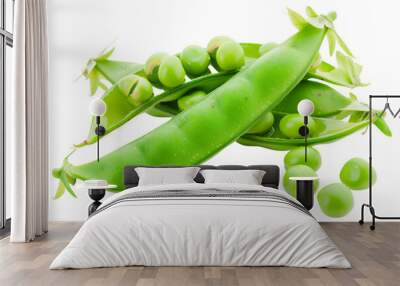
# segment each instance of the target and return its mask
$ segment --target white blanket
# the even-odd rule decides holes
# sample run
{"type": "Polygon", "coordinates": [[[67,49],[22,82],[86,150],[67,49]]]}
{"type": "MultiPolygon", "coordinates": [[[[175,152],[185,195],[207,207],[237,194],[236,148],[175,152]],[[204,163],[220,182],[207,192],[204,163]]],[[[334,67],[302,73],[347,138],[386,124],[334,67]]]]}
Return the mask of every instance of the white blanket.
{"type": "Polygon", "coordinates": [[[88,219],[68,245],[51,264],[50,269],[108,267],[134,265],[157,266],[279,266],[350,268],[350,264],[312,216],[292,205],[279,200],[250,197],[229,196],[225,197],[177,197],[143,198],[128,200],[121,199],[137,192],[174,190],[207,192],[207,190],[230,191],[248,190],[263,191],[297,202],[284,192],[260,186],[248,185],[208,184],[178,184],[180,185],[145,186],[128,189],[105,200],[98,213],[88,219]]]}

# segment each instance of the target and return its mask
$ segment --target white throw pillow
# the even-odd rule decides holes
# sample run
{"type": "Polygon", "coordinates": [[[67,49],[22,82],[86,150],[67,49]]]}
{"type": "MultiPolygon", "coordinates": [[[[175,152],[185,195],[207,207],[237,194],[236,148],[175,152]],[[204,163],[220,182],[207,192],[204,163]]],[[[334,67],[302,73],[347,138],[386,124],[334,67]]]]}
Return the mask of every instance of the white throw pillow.
{"type": "Polygon", "coordinates": [[[154,168],[138,167],[134,169],[138,175],[139,179],[138,186],[155,185],[176,184],[195,183],[194,179],[198,173],[200,169],[199,167],[184,167],[172,168],[174,167],[154,168]]]}
{"type": "Polygon", "coordinates": [[[238,184],[257,185],[261,185],[264,176],[266,172],[261,170],[253,170],[249,169],[241,170],[227,170],[211,169],[207,169],[200,172],[204,179],[206,184],[211,183],[217,183],[238,184]]]}

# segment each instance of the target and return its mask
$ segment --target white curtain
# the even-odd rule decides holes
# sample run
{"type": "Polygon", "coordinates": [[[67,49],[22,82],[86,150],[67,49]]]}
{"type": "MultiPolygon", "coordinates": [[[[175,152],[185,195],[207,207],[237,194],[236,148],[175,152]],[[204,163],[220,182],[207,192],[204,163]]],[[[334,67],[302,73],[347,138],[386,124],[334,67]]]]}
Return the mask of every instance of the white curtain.
{"type": "Polygon", "coordinates": [[[25,242],[30,241],[46,232],[48,227],[48,141],[47,114],[48,78],[47,16],[46,11],[46,0],[15,0],[14,49],[13,91],[10,99],[9,125],[10,146],[6,147],[10,153],[8,161],[11,198],[11,231],[10,242],[25,242]]]}

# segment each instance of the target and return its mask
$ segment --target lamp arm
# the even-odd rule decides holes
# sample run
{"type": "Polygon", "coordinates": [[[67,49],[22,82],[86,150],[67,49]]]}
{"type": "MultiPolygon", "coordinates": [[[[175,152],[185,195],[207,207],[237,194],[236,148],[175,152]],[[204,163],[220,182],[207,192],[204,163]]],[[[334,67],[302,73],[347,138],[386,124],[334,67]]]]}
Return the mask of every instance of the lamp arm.
{"type": "Polygon", "coordinates": [[[307,143],[308,129],[307,124],[308,126],[308,116],[304,116],[305,133],[304,137],[305,141],[305,163],[307,163],[307,143]]]}
{"type": "Polygon", "coordinates": [[[96,122],[97,126],[95,130],[95,134],[97,135],[97,160],[99,163],[99,155],[100,143],[99,145],[100,137],[104,135],[105,135],[106,129],[102,126],[99,124],[101,123],[100,116],[96,116],[96,122]]]}
{"type": "Polygon", "coordinates": [[[97,162],[99,162],[99,155],[100,143],[99,145],[100,139],[100,116],[96,116],[97,132],[96,131],[97,137],[97,162]]]}

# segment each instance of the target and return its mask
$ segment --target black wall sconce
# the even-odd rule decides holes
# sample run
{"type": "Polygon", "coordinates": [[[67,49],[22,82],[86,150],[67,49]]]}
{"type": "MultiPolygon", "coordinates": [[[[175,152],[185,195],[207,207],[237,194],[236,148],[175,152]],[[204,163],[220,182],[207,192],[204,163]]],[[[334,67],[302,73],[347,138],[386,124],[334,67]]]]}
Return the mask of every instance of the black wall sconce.
{"type": "Polygon", "coordinates": [[[96,124],[97,126],[95,130],[95,134],[97,135],[97,160],[99,163],[100,136],[106,135],[105,134],[106,130],[104,126],[101,125],[101,117],[105,114],[107,107],[106,108],[106,103],[100,98],[95,98],[90,104],[89,109],[90,113],[94,116],[96,117],[96,124]]]}
{"type": "Polygon", "coordinates": [[[307,138],[309,134],[308,122],[308,118],[314,111],[314,105],[312,101],[307,99],[305,99],[300,101],[297,107],[299,114],[303,116],[304,118],[304,125],[299,128],[299,134],[304,137],[305,143],[304,141],[305,151],[305,162],[307,162],[307,138]]]}

